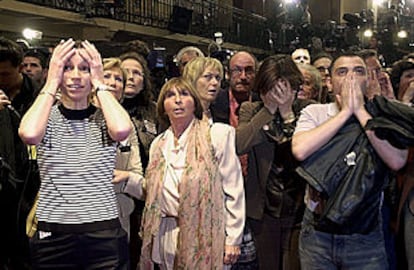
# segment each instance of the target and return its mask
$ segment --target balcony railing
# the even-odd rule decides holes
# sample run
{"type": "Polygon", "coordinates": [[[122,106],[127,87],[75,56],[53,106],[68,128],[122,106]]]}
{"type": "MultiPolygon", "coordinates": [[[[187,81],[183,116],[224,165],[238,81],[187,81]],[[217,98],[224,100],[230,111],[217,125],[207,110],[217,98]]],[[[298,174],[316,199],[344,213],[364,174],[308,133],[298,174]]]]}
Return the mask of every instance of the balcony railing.
{"type": "Polygon", "coordinates": [[[105,0],[101,1],[85,0],[19,0],[22,2],[32,3],[52,8],[65,10],[84,14],[86,18],[101,17],[113,19],[120,21],[164,29],[177,29],[170,26],[175,26],[182,27],[181,32],[212,39],[215,32],[223,32],[224,41],[262,49],[269,50],[267,23],[266,18],[229,6],[225,6],[217,4],[213,1],[203,0],[186,1],[186,4],[176,3],[185,1],[166,0],[139,0],[115,1],[105,0]],[[173,16],[174,12],[181,12],[180,16],[173,16]],[[185,15],[189,15],[189,20],[185,22],[185,15]]]}

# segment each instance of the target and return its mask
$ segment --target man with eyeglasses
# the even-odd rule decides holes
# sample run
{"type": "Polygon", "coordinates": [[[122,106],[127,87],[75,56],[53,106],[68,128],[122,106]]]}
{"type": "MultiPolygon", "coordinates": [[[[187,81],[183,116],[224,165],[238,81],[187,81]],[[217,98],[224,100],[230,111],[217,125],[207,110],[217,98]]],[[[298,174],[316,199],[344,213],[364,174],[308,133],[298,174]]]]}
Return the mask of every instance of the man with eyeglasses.
{"type": "Polygon", "coordinates": [[[204,55],[202,51],[198,48],[194,46],[186,46],[179,50],[174,60],[176,63],[179,69],[180,74],[183,74],[183,72],[185,65],[193,59],[197,57],[204,57],[204,55]]]}
{"type": "Polygon", "coordinates": [[[316,67],[320,73],[321,74],[322,90],[320,103],[328,103],[334,101],[334,97],[332,95],[332,86],[331,81],[330,68],[332,61],[332,57],[330,54],[322,52],[322,53],[317,54],[313,57],[312,58],[312,65],[316,67]]]}
{"type": "MultiPolygon", "coordinates": [[[[236,128],[238,124],[238,109],[243,102],[247,101],[251,101],[252,97],[252,90],[256,75],[257,61],[253,55],[245,51],[239,51],[230,58],[228,70],[229,82],[229,88],[221,90],[211,108],[214,122],[223,122],[229,124],[236,128]]],[[[252,98],[256,100],[258,96],[252,98]]]]}

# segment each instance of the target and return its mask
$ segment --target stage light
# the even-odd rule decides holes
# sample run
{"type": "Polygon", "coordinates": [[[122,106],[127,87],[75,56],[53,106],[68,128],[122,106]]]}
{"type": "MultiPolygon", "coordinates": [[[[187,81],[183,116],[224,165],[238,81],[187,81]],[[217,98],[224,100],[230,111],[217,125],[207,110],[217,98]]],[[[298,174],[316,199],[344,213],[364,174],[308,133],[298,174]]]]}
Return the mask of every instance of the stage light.
{"type": "Polygon", "coordinates": [[[397,34],[398,38],[404,39],[408,37],[408,35],[407,31],[403,30],[400,30],[397,34]]]}
{"type": "Polygon", "coordinates": [[[39,40],[42,39],[42,34],[44,34],[40,31],[28,28],[25,28],[22,32],[24,38],[30,40],[35,39],[39,40]]]}
{"type": "Polygon", "coordinates": [[[369,38],[373,36],[373,31],[370,29],[366,29],[363,33],[364,37],[365,37],[369,38]]]}
{"type": "Polygon", "coordinates": [[[385,0],[374,0],[373,3],[374,5],[379,6],[380,6],[384,4],[385,0]]]}

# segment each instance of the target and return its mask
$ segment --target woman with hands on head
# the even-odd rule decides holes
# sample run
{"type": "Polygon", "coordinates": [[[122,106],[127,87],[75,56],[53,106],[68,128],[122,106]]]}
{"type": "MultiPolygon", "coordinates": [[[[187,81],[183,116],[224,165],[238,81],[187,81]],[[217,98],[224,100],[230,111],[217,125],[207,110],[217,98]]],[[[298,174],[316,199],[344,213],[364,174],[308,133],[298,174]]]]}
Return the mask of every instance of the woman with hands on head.
{"type": "Polygon", "coordinates": [[[158,116],[169,125],[168,129],[154,140],[151,146],[149,164],[146,172],[145,183],[146,200],[141,229],[142,238],[141,269],[152,269],[155,263],[162,269],[229,269],[237,260],[240,253],[240,245],[244,226],[245,212],[243,181],[240,164],[236,154],[234,142],[234,130],[231,126],[219,123],[210,124],[202,119],[203,108],[197,93],[191,84],[182,78],[173,78],[162,87],[157,104],[158,116]]]}
{"type": "Polygon", "coordinates": [[[116,198],[112,182],[116,147],[116,142],[126,139],[132,128],[129,116],[111,93],[113,89],[104,84],[102,60],[94,45],[86,41],[78,43],[71,39],[61,42],[55,47],[50,62],[47,81],[33,104],[24,116],[19,127],[19,134],[25,143],[36,145],[41,184],[36,214],[38,221],[37,232],[31,239],[32,262],[34,270],[47,268],[60,269],[102,268],[111,269],[128,269],[129,265],[127,235],[120,225],[116,198]],[[90,94],[94,92],[100,105],[97,109],[90,104],[90,94]],[[58,89],[62,92],[59,104],[55,104],[55,97],[58,89]]]}

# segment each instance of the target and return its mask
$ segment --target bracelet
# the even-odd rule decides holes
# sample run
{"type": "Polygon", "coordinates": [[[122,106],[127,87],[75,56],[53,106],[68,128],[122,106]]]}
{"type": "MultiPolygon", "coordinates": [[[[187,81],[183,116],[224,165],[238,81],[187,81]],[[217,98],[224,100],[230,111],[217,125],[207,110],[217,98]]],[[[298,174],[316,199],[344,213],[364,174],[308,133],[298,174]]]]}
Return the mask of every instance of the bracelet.
{"type": "Polygon", "coordinates": [[[55,99],[56,99],[56,94],[54,94],[46,90],[41,90],[43,91],[40,91],[38,95],[42,95],[47,94],[51,96],[55,99]]]}
{"type": "Polygon", "coordinates": [[[101,84],[97,86],[95,90],[96,94],[97,93],[100,91],[112,91],[116,90],[114,89],[113,88],[109,86],[104,84],[101,84]]]}

